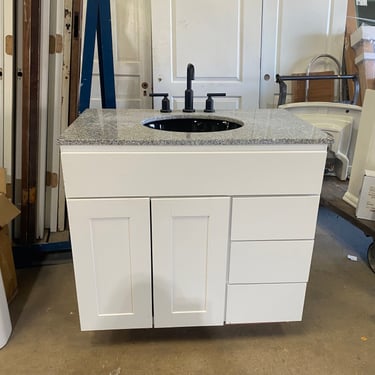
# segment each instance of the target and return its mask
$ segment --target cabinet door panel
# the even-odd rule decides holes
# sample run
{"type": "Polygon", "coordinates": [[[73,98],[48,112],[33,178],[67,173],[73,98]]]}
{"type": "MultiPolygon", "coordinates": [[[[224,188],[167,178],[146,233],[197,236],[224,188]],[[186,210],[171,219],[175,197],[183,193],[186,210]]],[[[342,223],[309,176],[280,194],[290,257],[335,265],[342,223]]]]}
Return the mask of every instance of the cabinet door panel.
{"type": "Polygon", "coordinates": [[[81,330],[136,328],[145,328],[152,327],[151,286],[151,271],[149,199],[77,199],[67,201],[68,205],[75,274],[81,326],[81,330]]]}
{"type": "Polygon", "coordinates": [[[229,225],[229,216],[230,198],[187,198],[183,199],[153,199],[151,204],[152,210],[152,224],[154,303],[154,327],[222,325],[224,321],[226,272],[229,225]]]}

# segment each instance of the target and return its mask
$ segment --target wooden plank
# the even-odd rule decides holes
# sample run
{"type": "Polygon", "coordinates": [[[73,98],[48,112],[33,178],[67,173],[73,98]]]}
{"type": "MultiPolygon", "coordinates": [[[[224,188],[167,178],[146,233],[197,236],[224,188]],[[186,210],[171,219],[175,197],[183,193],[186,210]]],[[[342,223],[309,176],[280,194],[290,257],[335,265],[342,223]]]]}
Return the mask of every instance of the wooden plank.
{"type": "MultiPolygon", "coordinates": [[[[16,22],[15,33],[16,41],[15,45],[16,53],[16,60],[17,78],[15,82],[15,118],[14,163],[14,175],[13,182],[14,180],[13,192],[14,202],[19,209],[21,209],[22,203],[22,119],[23,97],[22,93],[23,89],[23,71],[22,67],[23,63],[23,6],[18,6],[16,9],[16,22]]],[[[21,215],[14,220],[13,233],[13,237],[16,241],[20,239],[21,225],[21,215]]]]}
{"type": "Polygon", "coordinates": [[[44,236],[45,222],[45,211],[46,191],[45,187],[46,183],[46,170],[47,148],[47,130],[48,108],[46,104],[48,101],[48,81],[49,83],[48,69],[44,69],[44,67],[48,67],[49,51],[49,29],[50,7],[50,0],[41,0],[41,10],[40,23],[41,27],[40,36],[40,102],[41,104],[39,110],[39,135],[38,158],[38,183],[37,198],[36,237],[41,240],[44,236]]]}
{"type": "MultiPolygon", "coordinates": [[[[317,80],[315,81],[310,81],[309,84],[308,96],[307,101],[312,102],[318,101],[329,102],[333,102],[335,97],[334,90],[335,84],[334,80],[317,80]]],[[[292,102],[306,102],[305,93],[306,85],[306,81],[292,81],[292,102]]],[[[332,71],[325,71],[321,72],[313,72],[309,74],[313,76],[320,75],[329,75],[336,74],[332,71]]],[[[296,75],[305,75],[305,72],[300,74],[293,74],[296,75]]]]}
{"type": "MultiPolygon", "coordinates": [[[[345,74],[359,74],[358,68],[355,63],[355,52],[351,46],[350,39],[350,35],[358,28],[356,17],[356,7],[355,0],[348,0],[347,11],[346,27],[344,41],[344,58],[345,74]]],[[[354,85],[352,81],[348,81],[349,96],[351,100],[354,95],[354,85]]],[[[361,86],[358,100],[356,104],[362,106],[362,101],[361,86]]]]}
{"type": "Polygon", "coordinates": [[[28,201],[29,177],[28,169],[29,167],[29,140],[30,104],[30,80],[31,76],[30,69],[30,54],[29,52],[31,48],[31,12],[32,0],[26,0],[23,4],[23,40],[22,75],[23,79],[22,86],[22,141],[21,174],[21,186],[22,190],[21,197],[21,218],[20,241],[27,243],[27,238],[29,211],[28,201]]]}
{"type": "Polygon", "coordinates": [[[83,5],[82,0],[73,0],[72,14],[73,20],[73,25],[71,45],[70,79],[69,106],[69,126],[78,116],[79,91],[80,79],[81,56],[82,18],[83,5]]]}
{"type": "Polygon", "coordinates": [[[40,68],[39,52],[40,44],[40,0],[24,0],[23,25],[23,94],[22,117],[22,191],[21,214],[21,229],[20,238],[22,242],[29,243],[34,242],[36,233],[36,194],[37,184],[38,162],[37,156],[38,152],[39,126],[39,90],[40,68]]]}

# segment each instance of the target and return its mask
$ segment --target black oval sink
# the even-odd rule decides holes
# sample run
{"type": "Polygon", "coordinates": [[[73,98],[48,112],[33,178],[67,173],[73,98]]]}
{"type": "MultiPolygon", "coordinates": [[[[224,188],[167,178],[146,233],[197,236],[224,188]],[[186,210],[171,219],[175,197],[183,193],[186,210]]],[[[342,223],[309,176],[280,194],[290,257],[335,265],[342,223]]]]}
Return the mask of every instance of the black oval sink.
{"type": "Polygon", "coordinates": [[[230,120],[225,119],[205,118],[196,118],[192,117],[190,118],[175,118],[147,120],[143,123],[143,125],[153,129],[169,131],[184,132],[213,132],[230,130],[239,128],[244,124],[230,120]]]}

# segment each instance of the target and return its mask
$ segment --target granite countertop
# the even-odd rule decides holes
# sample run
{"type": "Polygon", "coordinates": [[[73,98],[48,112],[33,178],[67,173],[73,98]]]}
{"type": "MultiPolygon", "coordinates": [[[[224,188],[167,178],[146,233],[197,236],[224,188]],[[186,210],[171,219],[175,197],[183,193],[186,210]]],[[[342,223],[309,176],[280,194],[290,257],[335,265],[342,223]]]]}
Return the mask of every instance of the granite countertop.
{"type": "Polygon", "coordinates": [[[60,137],[57,141],[59,145],[238,145],[261,144],[329,144],[329,137],[323,132],[285,110],[279,109],[260,109],[249,111],[220,111],[210,114],[199,111],[189,115],[178,110],[168,114],[163,114],[155,110],[94,109],[88,109],[79,116],[60,137]],[[141,124],[147,119],[174,117],[207,117],[212,118],[223,117],[243,122],[243,126],[237,129],[219,132],[197,133],[176,132],[151,129],[141,124]]]}

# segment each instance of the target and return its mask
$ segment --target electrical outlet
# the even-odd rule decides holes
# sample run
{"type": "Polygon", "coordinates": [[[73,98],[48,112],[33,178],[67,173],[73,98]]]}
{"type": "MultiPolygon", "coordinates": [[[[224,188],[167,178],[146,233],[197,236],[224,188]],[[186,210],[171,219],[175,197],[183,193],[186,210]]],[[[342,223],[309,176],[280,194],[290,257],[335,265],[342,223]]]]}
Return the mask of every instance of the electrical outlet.
{"type": "Polygon", "coordinates": [[[367,0],[356,0],[356,5],[361,6],[367,6],[367,0]]]}

